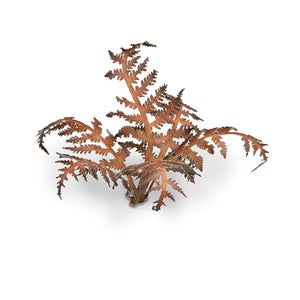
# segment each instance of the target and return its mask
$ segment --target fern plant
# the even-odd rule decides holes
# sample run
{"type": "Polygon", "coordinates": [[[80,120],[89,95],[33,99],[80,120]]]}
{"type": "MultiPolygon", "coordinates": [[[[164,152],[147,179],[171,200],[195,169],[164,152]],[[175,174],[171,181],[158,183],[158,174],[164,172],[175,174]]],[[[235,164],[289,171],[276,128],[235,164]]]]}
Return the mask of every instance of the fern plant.
{"type": "Polygon", "coordinates": [[[196,110],[182,101],[183,88],[175,97],[167,93],[167,85],[163,85],[157,88],[152,95],[149,91],[149,87],[155,84],[158,71],[154,70],[141,79],[141,75],[145,73],[147,69],[148,58],[141,61],[140,52],[141,47],[157,47],[149,42],[133,44],[127,49],[121,48],[120,54],[115,54],[109,51],[110,59],[119,67],[106,73],[105,77],[111,79],[115,78],[126,83],[132,99],[121,97],[115,97],[119,103],[132,110],[133,114],[127,114],[120,110],[108,113],[107,117],[118,117],[124,119],[127,123],[114,135],[107,131],[107,135],[103,134],[101,122],[94,118],[91,125],[87,125],[71,117],[62,118],[50,124],[38,132],[38,144],[41,149],[48,153],[44,145],[44,137],[54,131],[58,131],[58,135],[68,137],[66,141],[69,145],[63,149],[70,150],[72,154],[58,153],[59,158],[57,162],[63,165],[58,176],[58,194],[61,199],[61,190],[70,175],[77,180],[81,175],[86,181],[89,175],[97,179],[100,174],[113,189],[120,181],[126,190],[126,195],[130,200],[130,204],[135,205],[143,202],[148,198],[151,191],[160,191],[160,196],[154,203],[152,208],[157,211],[165,204],[165,198],[175,200],[170,188],[186,196],[175,180],[169,177],[169,171],[180,173],[189,181],[194,183],[196,175],[203,170],[203,158],[200,151],[206,151],[212,155],[218,147],[222,156],[226,159],[227,147],[222,138],[227,135],[236,135],[241,137],[247,156],[252,146],[254,155],[258,150],[262,160],[256,169],[267,161],[267,152],[262,141],[250,135],[238,132],[234,127],[225,126],[208,129],[199,129],[196,123],[201,120],[196,114],[196,110]],[[127,165],[126,160],[133,149],[140,153],[143,159],[142,163],[127,165]],[[96,161],[76,155],[96,152],[101,158],[96,161]]]}

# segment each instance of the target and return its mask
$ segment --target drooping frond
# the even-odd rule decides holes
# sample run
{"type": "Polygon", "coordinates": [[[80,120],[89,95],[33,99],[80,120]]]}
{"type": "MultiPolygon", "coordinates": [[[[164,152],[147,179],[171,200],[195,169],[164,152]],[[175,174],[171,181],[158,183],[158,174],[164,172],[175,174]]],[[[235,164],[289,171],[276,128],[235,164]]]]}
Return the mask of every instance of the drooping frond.
{"type": "Polygon", "coordinates": [[[76,120],[72,117],[65,117],[67,118],[60,119],[56,121],[51,123],[47,126],[40,130],[39,130],[37,135],[38,139],[37,140],[40,148],[48,154],[49,154],[48,150],[45,148],[44,143],[44,138],[49,134],[54,131],[59,131],[58,134],[61,135],[69,135],[75,132],[84,132],[88,130],[89,128],[90,127],[76,120]]]}
{"type": "Polygon", "coordinates": [[[78,176],[82,175],[84,179],[87,180],[87,175],[91,175],[93,177],[97,180],[98,178],[98,171],[104,179],[110,186],[110,180],[115,184],[117,184],[114,172],[99,163],[94,162],[94,161],[70,155],[57,153],[60,159],[61,160],[55,161],[64,165],[64,167],[60,169],[61,173],[57,178],[59,178],[57,185],[58,191],[58,195],[61,199],[61,191],[62,187],[65,187],[64,182],[68,180],[68,176],[71,175],[78,181],[78,176]]]}
{"type": "Polygon", "coordinates": [[[180,160],[188,160],[190,164],[190,166],[194,167],[198,169],[202,172],[203,170],[203,157],[200,155],[195,151],[191,149],[187,148],[186,148],[181,152],[180,156],[180,160]]]}
{"type": "Polygon", "coordinates": [[[209,143],[207,140],[200,139],[196,141],[193,144],[203,150],[205,150],[209,153],[212,154],[214,154],[214,145],[209,143]]]}
{"type": "MultiPolygon", "coordinates": [[[[108,182],[108,177],[113,178],[114,174],[113,169],[119,169],[125,166],[124,162],[129,153],[127,149],[123,147],[121,147],[116,151],[112,148],[116,142],[116,138],[108,130],[108,134],[104,137],[102,134],[102,124],[95,117],[91,127],[73,118],[64,118],[50,124],[38,132],[38,142],[41,148],[47,153],[48,152],[44,145],[44,137],[51,132],[56,130],[60,136],[68,136],[77,133],[78,135],[69,137],[66,141],[75,145],[73,146],[64,147],[64,149],[71,151],[76,154],[95,153],[102,156],[112,155],[114,157],[107,160],[103,158],[97,163],[90,160],[66,154],[59,154],[61,158],[69,158],[66,160],[62,160],[58,161],[68,166],[61,170],[64,172],[60,175],[59,188],[59,196],[60,194],[63,183],[67,178],[70,173],[75,179],[81,174],[86,180],[86,175],[89,174],[96,178],[97,173],[97,169],[104,179],[108,182]]],[[[128,178],[129,181],[133,184],[132,179],[128,178]]]]}
{"type": "Polygon", "coordinates": [[[262,158],[262,162],[255,168],[252,171],[256,170],[257,168],[266,162],[268,158],[267,155],[268,151],[264,148],[267,144],[262,143],[262,141],[250,135],[245,134],[238,132],[234,132],[238,130],[234,127],[230,127],[226,126],[228,127],[214,128],[210,130],[207,130],[204,136],[206,138],[211,137],[213,142],[220,148],[221,148],[221,152],[225,159],[226,153],[226,145],[224,142],[220,141],[222,135],[230,135],[228,134],[241,136],[241,137],[244,142],[244,147],[246,152],[246,156],[248,155],[250,148],[250,143],[253,149],[253,154],[254,156],[257,151],[260,151],[260,155],[262,158]]]}
{"type": "Polygon", "coordinates": [[[268,151],[264,148],[268,144],[263,144],[262,141],[250,135],[245,134],[238,132],[236,128],[227,126],[223,127],[218,127],[210,129],[205,129],[195,135],[190,143],[188,143],[184,149],[180,149],[172,159],[176,158],[184,152],[185,148],[190,149],[191,147],[196,146],[201,149],[207,151],[211,154],[214,154],[214,147],[215,149],[214,143],[220,150],[223,157],[226,158],[227,148],[226,143],[221,139],[225,135],[236,135],[240,136],[244,142],[244,146],[246,153],[246,157],[250,150],[250,145],[252,146],[254,156],[257,151],[260,151],[260,155],[262,158],[262,162],[254,169],[252,171],[256,170],[260,166],[266,162],[268,158],[267,155],[268,151]],[[208,140],[209,138],[214,144],[211,144],[208,140]]]}

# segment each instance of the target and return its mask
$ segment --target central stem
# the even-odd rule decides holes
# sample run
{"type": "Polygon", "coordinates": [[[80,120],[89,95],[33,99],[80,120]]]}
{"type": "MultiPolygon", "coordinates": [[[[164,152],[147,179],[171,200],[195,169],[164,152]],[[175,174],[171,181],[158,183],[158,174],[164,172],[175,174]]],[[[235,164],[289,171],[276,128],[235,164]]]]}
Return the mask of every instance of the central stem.
{"type": "MultiPolygon", "coordinates": [[[[126,83],[132,97],[137,107],[142,118],[142,122],[144,123],[145,127],[145,129],[148,145],[146,152],[145,158],[145,162],[151,161],[153,148],[152,137],[152,132],[150,124],[146,113],[133,87],[127,71],[127,61],[128,53],[126,53],[122,64],[122,68],[125,80],[126,83]]],[[[137,190],[138,197],[137,202],[143,202],[146,200],[147,194],[146,196],[146,192],[148,185],[148,184],[141,185],[141,183],[139,182],[137,190]]]]}

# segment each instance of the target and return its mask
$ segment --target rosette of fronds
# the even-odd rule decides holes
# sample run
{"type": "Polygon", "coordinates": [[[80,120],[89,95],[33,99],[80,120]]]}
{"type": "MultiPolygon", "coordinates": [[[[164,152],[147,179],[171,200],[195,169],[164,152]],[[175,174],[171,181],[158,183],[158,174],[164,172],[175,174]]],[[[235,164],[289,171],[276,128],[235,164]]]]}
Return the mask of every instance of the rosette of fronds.
{"type": "Polygon", "coordinates": [[[101,123],[95,117],[91,125],[87,125],[71,117],[62,118],[48,125],[38,132],[38,142],[41,149],[48,153],[44,145],[44,138],[53,131],[57,131],[59,136],[66,136],[69,146],[63,148],[71,153],[58,153],[59,157],[58,163],[62,164],[58,178],[58,194],[61,198],[61,189],[70,176],[77,180],[81,175],[86,181],[89,175],[97,179],[101,177],[113,188],[121,182],[132,205],[144,202],[152,191],[158,191],[160,195],[158,200],[154,201],[153,209],[157,211],[164,205],[166,199],[175,200],[172,190],[186,196],[182,189],[175,180],[168,175],[173,172],[181,174],[189,181],[195,183],[195,175],[200,175],[203,169],[203,159],[201,152],[206,151],[213,155],[217,149],[225,159],[226,158],[227,146],[223,138],[229,135],[239,136],[244,144],[244,149],[247,156],[252,147],[254,155],[257,151],[263,160],[254,170],[266,162],[268,158],[264,142],[250,135],[238,132],[234,127],[227,126],[208,129],[200,129],[198,123],[203,120],[196,114],[196,110],[182,101],[183,88],[174,96],[168,93],[166,84],[152,88],[154,92],[150,93],[150,87],[155,85],[158,73],[155,69],[147,74],[147,66],[149,58],[141,59],[140,52],[142,46],[149,47],[157,47],[149,42],[143,43],[133,44],[127,49],[121,48],[121,52],[117,54],[109,51],[110,59],[117,65],[115,69],[108,71],[105,76],[110,79],[117,79],[125,82],[130,94],[130,98],[116,96],[117,102],[124,107],[131,110],[131,114],[126,113],[120,109],[107,114],[107,118],[117,117],[126,122],[114,135],[109,132],[103,134],[101,123]],[[133,150],[137,151],[143,159],[143,163],[127,165],[126,160],[133,150]],[[90,154],[92,153],[99,155],[99,160],[95,161],[78,155],[90,154]]]}

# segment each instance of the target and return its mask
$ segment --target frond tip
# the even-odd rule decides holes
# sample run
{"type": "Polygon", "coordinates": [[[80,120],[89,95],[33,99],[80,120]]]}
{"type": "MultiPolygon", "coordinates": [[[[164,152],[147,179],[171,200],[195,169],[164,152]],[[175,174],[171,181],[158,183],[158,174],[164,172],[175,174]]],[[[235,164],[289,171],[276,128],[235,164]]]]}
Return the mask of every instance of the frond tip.
{"type": "Polygon", "coordinates": [[[186,197],[184,191],[175,180],[171,178],[170,173],[177,173],[182,175],[187,181],[195,183],[195,179],[203,170],[203,158],[202,151],[212,154],[219,152],[225,159],[228,152],[226,141],[226,135],[236,135],[241,138],[246,155],[253,149],[253,154],[259,154],[262,161],[252,172],[265,163],[268,159],[266,145],[260,140],[250,135],[238,132],[236,128],[229,126],[217,127],[209,129],[199,129],[199,121],[203,121],[197,114],[197,110],[183,102],[183,88],[174,96],[168,93],[166,84],[153,88],[153,94],[149,93],[156,83],[158,73],[155,69],[147,74],[147,66],[150,58],[142,58],[140,52],[142,47],[157,47],[151,43],[147,41],[141,43],[131,44],[129,48],[121,48],[121,53],[108,52],[110,58],[117,67],[107,72],[104,76],[109,79],[117,79],[124,82],[129,91],[129,97],[116,97],[117,102],[125,107],[126,111],[118,110],[106,114],[108,118],[116,116],[127,122],[119,128],[115,134],[109,132],[103,135],[102,123],[94,118],[90,126],[71,117],[63,118],[51,123],[39,131],[37,135],[37,141],[40,148],[49,155],[44,143],[45,137],[55,130],[59,136],[66,137],[67,146],[62,148],[72,153],[68,154],[56,153],[60,156],[56,162],[63,165],[59,172],[57,186],[59,198],[66,181],[72,176],[77,181],[81,176],[86,182],[89,176],[95,179],[102,177],[110,187],[115,188],[120,180],[125,189],[130,205],[134,206],[147,200],[151,192],[155,191],[159,193],[158,199],[153,202],[153,210],[158,211],[167,204],[167,199],[175,201],[174,191],[186,197]],[[133,150],[142,157],[142,162],[129,164],[127,159],[131,154],[133,150]],[[134,113],[127,112],[134,109],[134,113]]]}

